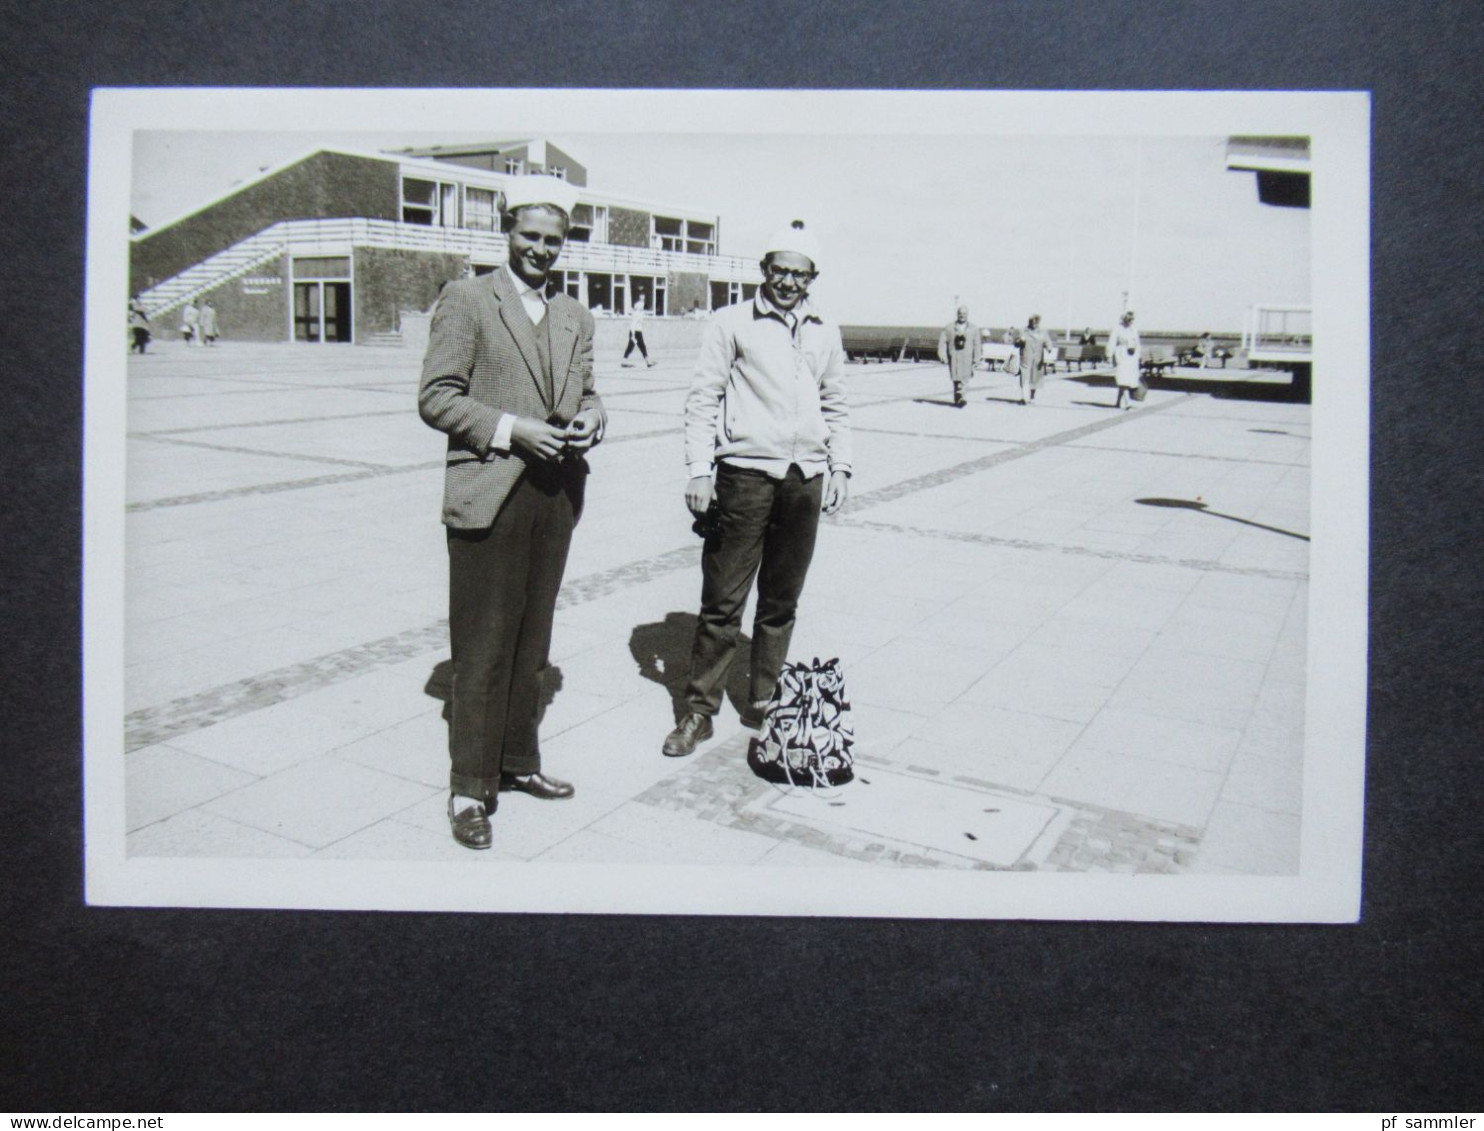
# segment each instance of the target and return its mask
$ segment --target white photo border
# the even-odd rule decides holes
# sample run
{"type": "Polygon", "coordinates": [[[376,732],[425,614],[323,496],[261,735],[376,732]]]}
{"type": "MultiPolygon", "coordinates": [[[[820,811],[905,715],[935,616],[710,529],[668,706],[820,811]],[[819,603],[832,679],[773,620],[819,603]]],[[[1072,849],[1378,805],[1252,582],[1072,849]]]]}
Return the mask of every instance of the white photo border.
{"type": "Polygon", "coordinates": [[[1352,922],[1359,917],[1363,826],[1368,571],[1370,102],[1364,92],[1050,92],[208,89],[97,89],[92,102],[88,197],[84,427],[84,560],[83,564],[85,895],[89,904],[176,907],[1246,922],[1352,922]],[[1314,382],[1309,641],[1300,869],[1296,876],[1100,875],[853,869],[846,884],[835,869],[491,863],[488,867],[429,863],[127,858],[124,809],[125,359],[119,348],[119,315],[128,298],[128,232],[134,132],[146,130],[296,130],[304,127],[307,103],[318,132],[441,130],[519,136],[577,133],[665,133],[962,134],[968,121],[983,121],[985,136],[1117,136],[1309,135],[1312,147],[1312,295],[1316,369],[1345,378],[1314,382]]]}

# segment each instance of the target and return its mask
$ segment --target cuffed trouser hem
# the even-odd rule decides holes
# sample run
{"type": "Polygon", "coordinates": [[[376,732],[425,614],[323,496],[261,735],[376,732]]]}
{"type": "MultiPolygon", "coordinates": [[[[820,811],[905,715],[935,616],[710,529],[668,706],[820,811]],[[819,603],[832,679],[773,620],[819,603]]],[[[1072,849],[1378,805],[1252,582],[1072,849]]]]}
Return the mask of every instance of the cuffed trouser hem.
{"type": "Polygon", "coordinates": [[[498,777],[492,781],[475,776],[456,773],[451,773],[450,778],[450,793],[483,801],[487,806],[493,801],[498,792],[499,782],[498,777]]]}

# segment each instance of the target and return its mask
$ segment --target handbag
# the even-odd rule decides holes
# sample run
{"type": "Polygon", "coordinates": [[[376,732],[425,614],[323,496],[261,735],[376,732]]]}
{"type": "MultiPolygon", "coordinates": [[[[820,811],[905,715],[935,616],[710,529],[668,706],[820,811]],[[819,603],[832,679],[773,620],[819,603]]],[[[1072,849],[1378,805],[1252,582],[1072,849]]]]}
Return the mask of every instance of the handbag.
{"type": "Polygon", "coordinates": [[[850,704],[845,692],[844,675],[837,658],[822,663],[816,658],[813,663],[791,662],[784,666],[773,694],[765,707],[761,737],[750,740],[747,758],[750,767],[757,776],[778,784],[817,787],[843,784],[852,780],[854,732],[850,704]]]}
{"type": "Polygon", "coordinates": [[[1146,399],[1149,390],[1147,384],[1141,379],[1137,385],[1130,389],[1130,396],[1133,401],[1142,402],[1146,399]]]}

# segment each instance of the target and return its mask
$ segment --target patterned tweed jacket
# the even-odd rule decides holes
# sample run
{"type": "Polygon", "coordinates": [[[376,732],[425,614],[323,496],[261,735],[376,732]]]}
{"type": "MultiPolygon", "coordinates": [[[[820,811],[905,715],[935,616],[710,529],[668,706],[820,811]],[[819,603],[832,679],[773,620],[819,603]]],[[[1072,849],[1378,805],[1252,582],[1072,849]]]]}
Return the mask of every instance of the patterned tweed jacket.
{"type": "Polygon", "coordinates": [[[419,412],[424,422],[448,435],[442,519],[445,524],[458,530],[489,527],[526,466],[521,453],[489,451],[500,417],[506,412],[564,425],[587,408],[595,408],[607,420],[593,382],[593,318],[577,301],[561,293],[550,298],[541,326],[532,325],[505,269],[448,284],[436,304],[419,389],[419,412]],[[548,385],[539,354],[537,334],[548,334],[551,379],[548,385]]]}

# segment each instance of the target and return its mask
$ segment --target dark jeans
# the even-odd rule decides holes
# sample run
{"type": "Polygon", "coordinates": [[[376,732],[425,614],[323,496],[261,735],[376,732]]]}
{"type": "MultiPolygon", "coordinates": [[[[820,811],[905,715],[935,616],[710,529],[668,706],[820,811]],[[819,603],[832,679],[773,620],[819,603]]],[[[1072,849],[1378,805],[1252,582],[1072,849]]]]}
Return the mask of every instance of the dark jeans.
{"type": "Polygon", "coordinates": [[[718,712],[735,650],[744,607],[756,574],[758,589],[749,678],[749,700],[754,702],[770,698],[787,654],[799,600],[814,549],[826,475],[805,480],[797,466],[791,466],[783,479],[774,479],[763,472],[720,463],[715,478],[716,532],[707,537],[703,548],[701,608],[693,648],[687,694],[688,711],[710,716],[718,712]]]}
{"type": "Polygon", "coordinates": [[[532,773],[541,769],[537,729],[542,674],[547,665],[556,601],[585,484],[585,466],[568,464],[557,467],[531,467],[518,481],[490,528],[477,531],[447,530],[450,571],[450,633],[454,674],[450,728],[451,790],[461,795],[488,800],[496,794],[501,773],[532,773]]]}
{"type": "Polygon", "coordinates": [[[647,360],[648,359],[647,350],[644,339],[643,332],[630,332],[627,346],[622,359],[627,359],[637,345],[641,355],[647,360]]]}

